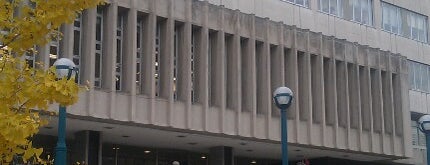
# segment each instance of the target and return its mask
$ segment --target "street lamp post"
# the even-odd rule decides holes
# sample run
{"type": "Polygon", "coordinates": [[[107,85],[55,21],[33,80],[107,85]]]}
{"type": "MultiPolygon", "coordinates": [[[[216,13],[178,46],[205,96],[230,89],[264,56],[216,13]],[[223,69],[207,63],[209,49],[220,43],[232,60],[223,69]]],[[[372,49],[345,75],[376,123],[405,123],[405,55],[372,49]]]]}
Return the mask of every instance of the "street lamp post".
{"type": "MultiPolygon", "coordinates": [[[[66,133],[66,107],[60,104],[59,108],[59,112],[58,131],[58,138],[57,145],[55,148],[55,159],[54,161],[55,165],[66,165],[67,151],[65,139],[66,133]]],[[[56,61],[53,65],[55,66],[57,79],[61,79],[66,78],[69,80],[72,76],[76,76],[77,74],[77,70],[76,66],[73,62],[72,60],[65,58],[61,58],[56,61]]]]}
{"type": "Polygon", "coordinates": [[[274,101],[276,106],[281,110],[281,133],[282,153],[282,165],[288,165],[288,160],[287,139],[287,116],[286,112],[289,106],[290,106],[293,99],[293,92],[287,87],[279,87],[274,91],[273,96],[274,101]]]}
{"type": "Polygon", "coordinates": [[[425,115],[421,117],[420,118],[418,122],[419,124],[418,128],[425,134],[426,138],[426,142],[427,158],[427,165],[430,165],[430,115],[425,115]]]}

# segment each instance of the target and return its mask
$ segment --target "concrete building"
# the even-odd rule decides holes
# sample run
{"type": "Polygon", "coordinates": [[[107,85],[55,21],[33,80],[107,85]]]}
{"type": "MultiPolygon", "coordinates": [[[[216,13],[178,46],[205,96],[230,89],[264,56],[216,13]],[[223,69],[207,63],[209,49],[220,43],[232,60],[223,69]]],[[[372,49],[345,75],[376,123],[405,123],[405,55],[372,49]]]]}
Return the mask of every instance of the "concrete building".
{"type": "MultiPolygon", "coordinates": [[[[95,86],[90,91],[81,93],[79,103],[68,108],[68,142],[70,162],[84,161],[89,164],[135,164],[166,165],[176,161],[182,164],[205,165],[280,164],[280,126],[279,111],[272,102],[272,92],[278,86],[288,86],[295,92],[295,99],[288,113],[288,127],[289,157],[292,164],[307,158],[313,164],[425,164],[423,136],[417,130],[415,120],[422,114],[430,113],[428,104],[430,64],[428,38],[430,0],[236,0],[111,0],[106,5],[84,11],[72,24],[62,26],[63,39],[40,48],[37,56],[28,58],[30,63],[37,61],[51,64],[59,57],[72,58],[80,69],[79,82],[84,83],[88,81],[95,86]]],[[[45,154],[52,154],[55,145],[56,119],[52,118],[49,126],[41,129],[40,135],[35,138],[35,143],[46,148],[45,154]]]]}

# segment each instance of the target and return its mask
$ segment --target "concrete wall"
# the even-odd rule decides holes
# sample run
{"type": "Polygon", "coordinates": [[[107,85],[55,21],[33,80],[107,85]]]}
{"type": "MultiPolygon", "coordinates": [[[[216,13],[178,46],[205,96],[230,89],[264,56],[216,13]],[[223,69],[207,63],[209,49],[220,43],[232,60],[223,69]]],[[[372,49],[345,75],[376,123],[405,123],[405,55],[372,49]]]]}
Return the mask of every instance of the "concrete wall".
{"type": "MultiPolygon", "coordinates": [[[[260,0],[222,1],[225,8],[218,5],[221,1],[204,2],[188,0],[113,0],[104,8],[103,69],[102,86],[81,94],[80,101],[69,109],[71,114],[91,117],[193,130],[209,133],[223,134],[274,141],[280,141],[279,113],[271,100],[271,93],[277,86],[288,85],[296,92],[296,98],[288,114],[289,134],[288,141],[293,144],[365,154],[376,154],[389,159],[412,157],[409,116],[409,95],[413,94],[408,91],[408,72],[405,55],[409,58],[424,61],[424,53],[414,54],[420,50],[429,49],[428,45],[387,33],[372,27],[365,26],[321,13],[316,10],[316,2],[312,1],[311,10],[276,0],[260,0]],[[116,29],[117,17],[120,13],[125,16],[123,47],[123,76],[121,92],[115,89],[116,29]],[[142,84],[136,85],[136,36],[138,22],[142,25],[143,48],[141,54],[142,84]],[[180,33],[177,60],[177,80],[173,80],[174,60],[175,56],[174,41],[175,28],[180,33]],[[156,37],[157,25],[161,28],[161,50],[156,52],[156,37]],[[194,63],[195,71],[191,70],[191,45],[194,33],[194,63]],[[156,53],[161,53],[159,60],[161,64],[160,71],[155,69],[156,53]],[[192,88],[196,99],[191,99],[192,88]],[[155,73],[159,73],[159,79],[155,78],[155,73]],[[192,83],[191,72],[195,77],[192,83]]],[[[82,43],[81,80],[94,82],[96,8],[84,11],[82,18],[82,43]]],[[[65,25],[65,44],[61,45],[65,57],[72,57],[72,49],[66,49],[73,45],[72,25],[65,25]]],[[[39,61],[47,61],[49,54],[45,47],[41,50],[39,61]]]]}

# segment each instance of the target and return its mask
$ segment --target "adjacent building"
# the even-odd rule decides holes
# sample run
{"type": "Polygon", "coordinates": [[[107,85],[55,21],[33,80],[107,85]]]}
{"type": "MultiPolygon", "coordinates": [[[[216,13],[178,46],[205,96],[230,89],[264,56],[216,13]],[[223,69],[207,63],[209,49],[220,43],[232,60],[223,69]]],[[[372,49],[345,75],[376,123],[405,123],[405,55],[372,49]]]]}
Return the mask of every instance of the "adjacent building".
{"type": "MultiPolygon", "coordinates": [[[[417,130],[415,122],[420,115],[429,113],[430,71],[428,20],[430,13],[430,0],[205,0],[111,0],[106,4],[93,9],[86,10],[75,19],[74,23],[62,26],[63,38],[38,49],[38,55],[26,57],[29,63],[40,62],[51,64],[59,57],[72,58],[80,70],[78,82],[82,84],[89,82],[94,86],[87,92],[82,92],[78,103],[68,108],[68,123],[67,133],[70,163],[84,161],[88,164],[169,165],[175,160],[184,165],[239,165],[250,164],[273,165],[280,164],[280,113],[272,101],[272,91],[280,86],[288,86],[295,92],[295,99],[288,112],[288,129],[289,157],[292,164],[307,159],[312,164],[425,164],[425,137],[417,130]]],[[[56,136],[56,117],[50,117],[51,121],[35,139],[35,143],[46,148],[45,154],[53,154],[56,136]]]]}

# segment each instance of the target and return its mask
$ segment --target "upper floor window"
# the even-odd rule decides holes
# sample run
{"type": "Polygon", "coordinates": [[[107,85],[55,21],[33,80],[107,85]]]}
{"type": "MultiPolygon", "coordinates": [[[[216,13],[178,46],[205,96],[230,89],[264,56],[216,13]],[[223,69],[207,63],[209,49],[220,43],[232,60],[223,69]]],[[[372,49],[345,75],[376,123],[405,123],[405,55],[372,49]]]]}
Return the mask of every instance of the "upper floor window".
{"type": "Polygon", "coordinates": [[[342,4],[343,0],[319,0],[319,3],[320,11],[337,16],[342,17],[343,14],[342,9],[342,4]]]}
{"type": "MultiPolygon", "coordinates": [[[[373,4],[372,0],[352,0],[352,16],[353,14],[352,20],[364,24],[369,25],[373,25],[373,4]]],[[[350,3],[351,5],[351,2],[350,3]]]]}
{"type": "Polygon", "coordinates": [[[410,89],[428,93],[430,93],[429,83],[430,83],[429,79],[430,75],[430,66],[416,62],[412,61],[409,61],[409,79],[410,89]]]}
{"type": "Polygon", "coordinates": [[[337,16],[342,18],[348,20],[356,22],[367,25],[373,25],[373,0],[319,0],[319,9],[321,12],[337,16]]]}
{"type": "Polygon", "coordinates": [[[393,5],[388,3],[382,2],[382,28],[387,31],[407,37],[418,41],[427,42],[427,17],[423,15],[393,5]]]}
{"type": "Polygon", "coordinates": [[[280,1],[289,2],[303,7],[309,8],[309,0],[282,0],[280,1]]]}

